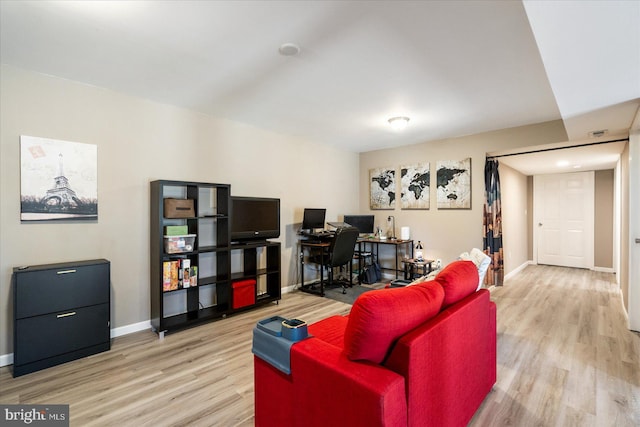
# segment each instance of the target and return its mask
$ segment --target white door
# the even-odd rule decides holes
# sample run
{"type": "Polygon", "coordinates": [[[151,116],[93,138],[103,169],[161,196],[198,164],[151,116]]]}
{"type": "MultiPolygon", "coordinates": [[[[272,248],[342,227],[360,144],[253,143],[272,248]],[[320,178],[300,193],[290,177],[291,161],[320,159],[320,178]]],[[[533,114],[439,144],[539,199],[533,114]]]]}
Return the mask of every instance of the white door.
{"type": "Polygon", "coordinates": [[[537,263],[552,265],[583,268],[593,268],[594,238],[594,171],[573,173],[541,175],[534,176],[534,251],[537,256],[537,263]]]}

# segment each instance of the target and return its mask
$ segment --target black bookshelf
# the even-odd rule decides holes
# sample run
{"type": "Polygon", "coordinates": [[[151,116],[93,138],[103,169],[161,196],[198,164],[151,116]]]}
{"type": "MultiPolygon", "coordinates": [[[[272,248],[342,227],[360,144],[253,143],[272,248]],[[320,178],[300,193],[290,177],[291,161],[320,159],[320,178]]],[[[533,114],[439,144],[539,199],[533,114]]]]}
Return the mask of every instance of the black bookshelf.
{"type": "Polygon", "coordinates": [[[255,308],[267,303],[276,302],[281,298],[280,243],[269,241],[250,241],[232,245],[230,239],[230,222],[231,202],[230,185],[198,182],[159,180],[150,183],[150,280],[151,328],[162,337],[166,333],[222,318],[239,311],[255,308]],[[191,270],[197,267],[197,281],[189,283],[189,287],[166,288],[163,284],[165,263],[180,262],[189,259],[191,270]],[[167,226],[185,226],[189,235],[195,235],[192,247],[180,253],[168,253],[165,249],[165,234],[167,226]],[[255,303],[236,309],[232,309],[232,282],[244,279],[256,279],[255,303]],[[167,218],[164,200],[168,198],[193,200],[193,215],[183,218],[167,218]],[[239,267],[232,264],[232,260],[240,257],[243,261],[239,267]]]}

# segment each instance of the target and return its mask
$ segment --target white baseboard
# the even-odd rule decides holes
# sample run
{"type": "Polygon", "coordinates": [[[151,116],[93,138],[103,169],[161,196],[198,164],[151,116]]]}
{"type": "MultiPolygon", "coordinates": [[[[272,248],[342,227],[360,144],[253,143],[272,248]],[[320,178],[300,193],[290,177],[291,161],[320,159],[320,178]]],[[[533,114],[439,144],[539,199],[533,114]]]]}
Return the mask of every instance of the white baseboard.
{"type": "Polygon", "coordinates": [[[603,267],[595,267],[594,266],[593,271],[599,272],[610,273],[615,273],[615,271],[613,268],[603,267]]]}
{"type": "Polygon", "coordinates": [[[112,329],[110,333],[111,338],[113,338],[125,335],[132,333],[141,331],[146,330],[151,328],[150,320],[140,322],[112,329]]]}
{"type": "Polygon", "coordinates": [[[298,284],[294,284],[296,285],[292,285],[282,288],[281,289],[281,294],[284,294],[292,292],[296,289],[297,289],[301,286],[298,284]]]}
{"type": "Polygon", "coordinates": [[[0,367],[8,366],[13,364],[13,353],[9,353],[11,354],[0,355],[0,367]]]}
{"type": "Polygon", "coordinates": [[[504,282],[505,282],[510,279],[516,275],[529,265],[534,263],[530,260],[524,263],[504,276],[504,282]]]}

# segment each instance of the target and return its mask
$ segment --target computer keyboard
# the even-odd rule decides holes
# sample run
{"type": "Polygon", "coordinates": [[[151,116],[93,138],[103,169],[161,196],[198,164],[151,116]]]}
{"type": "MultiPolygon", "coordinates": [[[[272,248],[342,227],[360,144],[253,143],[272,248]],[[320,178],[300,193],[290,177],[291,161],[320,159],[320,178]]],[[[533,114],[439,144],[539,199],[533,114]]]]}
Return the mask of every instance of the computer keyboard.
{"type": "Polygon", "coordinates": [[[317,238],[325,238],[334,236],[335,232],[334,232],[330,230],[319,230],[321,231],[308,232],[304,232],[301,234],[308,237],[317,238]]]}

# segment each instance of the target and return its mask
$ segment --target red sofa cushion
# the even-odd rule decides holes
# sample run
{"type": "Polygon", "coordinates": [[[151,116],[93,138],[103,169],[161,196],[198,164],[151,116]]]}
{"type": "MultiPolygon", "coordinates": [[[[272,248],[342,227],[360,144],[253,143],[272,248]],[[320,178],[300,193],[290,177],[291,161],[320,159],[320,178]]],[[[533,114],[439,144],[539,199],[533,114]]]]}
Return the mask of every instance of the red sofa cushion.
{"type": "Polygon", "coordinates": [[[349,316],[345,332],[344,343],[344,351],[349,360],[366,360],[379,364],[383,362],[393,342],[401,336],[437,314],[442,306],[444,291],[438,283],[431,281],[423,284],[399,288],[383,289],[365,293],[356,299],[349,316]]]}
{"type": "Polygon", "coordinates": [[[443,307],[445,308],[457,302],[476,291],[478,284],[479,278],[477,269],[474,263],[470,261],[462,260],[453,262],[448,265],[436,276],[435,281],[439,283],[444,290],[444,296],[443,307]]]}

